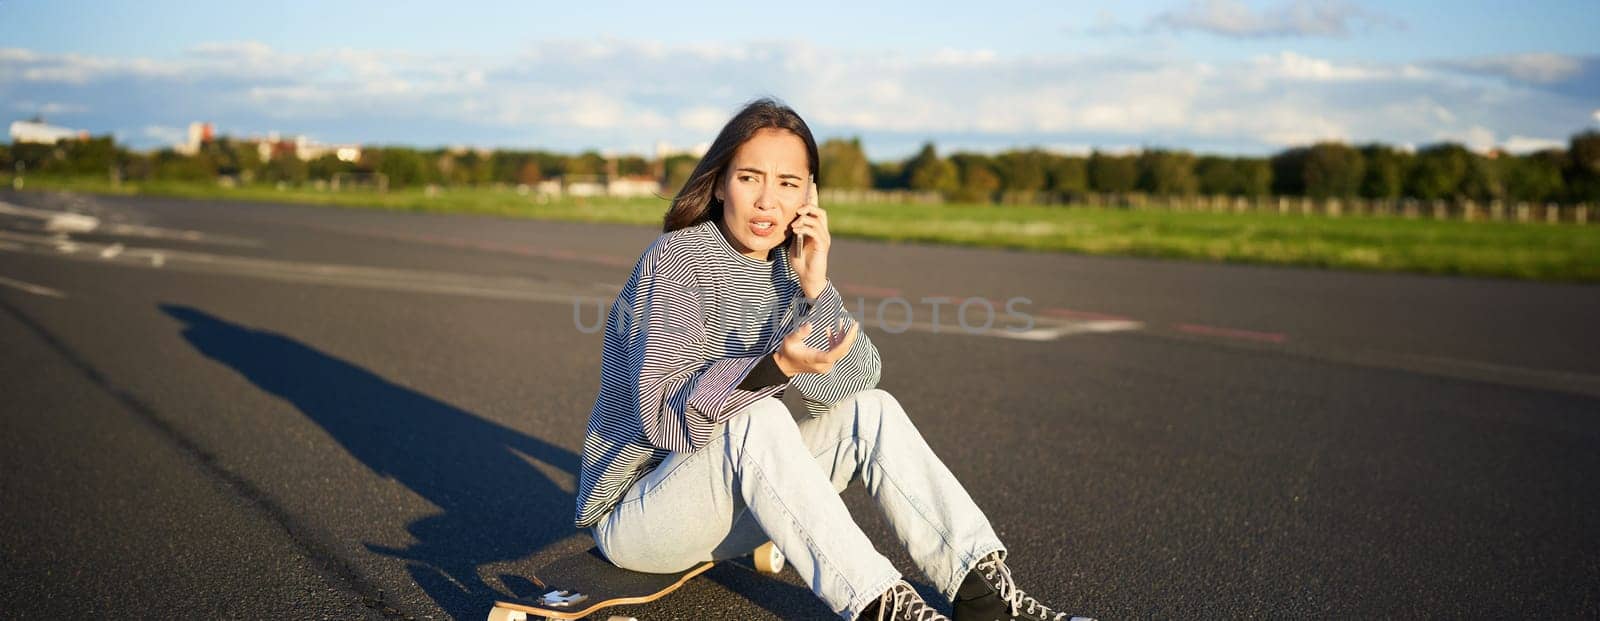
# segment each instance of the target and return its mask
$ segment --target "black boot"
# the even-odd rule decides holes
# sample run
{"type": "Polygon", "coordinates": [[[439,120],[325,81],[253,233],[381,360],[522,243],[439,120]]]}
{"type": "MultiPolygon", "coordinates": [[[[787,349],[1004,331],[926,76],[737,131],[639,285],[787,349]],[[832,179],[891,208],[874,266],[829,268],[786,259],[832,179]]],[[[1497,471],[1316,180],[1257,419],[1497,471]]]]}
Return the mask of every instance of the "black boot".
{"type": "Polygon", "coordinates": [[[962,582],[953,601],[954,621],[1095,621],[1089,617],[1053,611],[1019,589],[1012,580],[1009,568],[1005,565],[999,553],[993,553],[981,560],[962,582]]]}
{"type": "Polygon", "coordinates": [[[910,584],[900,581],[895,584],[876,601],[868,605],[857,617],[857,621],[949,621],[951,620],[926,603],[910,584]]]}

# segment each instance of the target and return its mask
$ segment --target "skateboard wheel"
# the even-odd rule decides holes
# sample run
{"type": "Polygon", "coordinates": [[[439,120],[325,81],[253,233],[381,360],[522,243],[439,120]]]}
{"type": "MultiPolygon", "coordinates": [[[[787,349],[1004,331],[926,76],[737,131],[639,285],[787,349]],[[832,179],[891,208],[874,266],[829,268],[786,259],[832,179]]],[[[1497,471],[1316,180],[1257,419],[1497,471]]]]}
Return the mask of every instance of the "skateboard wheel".
{"type": "Polygon", "coordinates": [[[488,621],[527,621],[528,618],[526,612],[505,609],[498,607],[494,607],[489,615],[488,621]]]}
{"type": "Polygon", "coordinates": [[[778,574],[783,570],[785,563],[785,555],[770,541],[756,548],[754,555],[754,562],[758,571],[769,574],[778,574]]]}

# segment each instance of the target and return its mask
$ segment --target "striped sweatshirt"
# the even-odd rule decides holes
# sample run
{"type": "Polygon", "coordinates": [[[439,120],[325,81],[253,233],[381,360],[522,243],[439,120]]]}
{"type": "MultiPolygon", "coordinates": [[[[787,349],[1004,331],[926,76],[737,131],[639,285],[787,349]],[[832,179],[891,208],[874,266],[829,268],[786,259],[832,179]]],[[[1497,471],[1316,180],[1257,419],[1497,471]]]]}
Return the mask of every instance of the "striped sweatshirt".
{"type": "Polygon", "coordinates": [[[597,524],[628,488],[672,452],[698,450],[709,442],[717,425],[761,398],[779,398],[789,385],[801,393],[809,415],[818,416],[851,394],[877,386],[881,357],[863,330],[848,351],[826,374],[797,374],[786,383],[753,388],[740,385],[763,358],[777,350],[783,338],[807,320],[817,329],[806,339],[810,346],[827,349],[828,329],[842,316],[853,322],[831,281],[816,299],[805,298],[783,247],[773,249],[767,261],[755,260],[734,250],[713,220],[661,235],[643,254],[610,309],[604,334],[599,392],[590,415],[579,474],[575,523],[581,529],[597,524]]]}

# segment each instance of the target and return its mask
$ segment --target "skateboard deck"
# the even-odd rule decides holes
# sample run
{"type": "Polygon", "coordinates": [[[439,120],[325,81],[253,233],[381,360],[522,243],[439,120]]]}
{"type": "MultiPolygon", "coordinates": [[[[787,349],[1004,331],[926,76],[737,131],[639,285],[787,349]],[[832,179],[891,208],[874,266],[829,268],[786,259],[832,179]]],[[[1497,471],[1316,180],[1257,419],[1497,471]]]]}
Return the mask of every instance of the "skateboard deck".
{"type": "MultiPolygon", "coordinates": [[[[536,571],[532,580],[537,587],[546,591],[542,596],[524,599],[504,598],[496,600],[488,621],[524,621],[528,619],[580,619],[614,606],[649,603],[667,595],[714,566],[714,562],[703,562],[684,571],[667,574],[641,573],[618,568],[606,559],[596,547],[555,560],[536,571]]],[[[757,549],[755,556],[758,570],[773,574],[781,571],[785,559],[770,542],[757,549]]]]}

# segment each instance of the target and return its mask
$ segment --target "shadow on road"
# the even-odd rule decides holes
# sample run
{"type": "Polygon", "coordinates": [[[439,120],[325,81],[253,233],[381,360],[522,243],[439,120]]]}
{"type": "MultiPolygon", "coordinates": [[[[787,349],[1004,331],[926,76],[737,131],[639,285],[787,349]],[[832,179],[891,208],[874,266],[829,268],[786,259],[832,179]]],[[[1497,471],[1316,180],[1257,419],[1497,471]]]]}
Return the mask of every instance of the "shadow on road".
{"type": "MultiPolygon", "coordinates": [[[[389,381],[366,370],[284,336],[235,324],[187,306],[161,305],[161,310],[186,324],[181,335],[205,355],[231,367],[261,389],[289,401],[375,473],[396,480],[441,509],[439,513],[415,521],[406,527],[417,542],[401,549],[366,543],[370,550],[404,560],[416,583],[447,613],[455,618],[482,617],[498,592],[479,577],[478,568],[486,564],[525,558],[572,533],[570,526],[575,499],[529,463],[528,458],[574,474],[579,461],[574,452],[492,422],[389,381]]],[[[513,589],[532,586],[521,580],[513,589]]]]}

